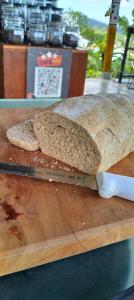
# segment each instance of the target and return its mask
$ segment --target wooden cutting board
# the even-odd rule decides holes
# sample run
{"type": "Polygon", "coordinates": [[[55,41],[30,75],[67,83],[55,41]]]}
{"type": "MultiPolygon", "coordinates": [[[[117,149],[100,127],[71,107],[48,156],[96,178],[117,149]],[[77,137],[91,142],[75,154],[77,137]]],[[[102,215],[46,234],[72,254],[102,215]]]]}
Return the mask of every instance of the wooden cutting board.
{"type": "MultiPolygon", "coordinates": [[[[134,236],[134,203],[129,201],[114,197],[108,200],[100,198],[96,192],[87,188],[83,188],[61,184],[14,176],[12,175],[4,175],[0,174],[0,275],[7,274],[67,257],[84,252],[129,238],[134,236]]],[[[69,167],[53,159],[46,156],[39,151],[33,152],[28,152],[11,145],[6,138],[6,129],[11,126],[32,117],[39,109],[0,109],[0,161],[3,161],[28,165],[63,169],[67,171],[71,170],[69,167]]],[[[111,172],[129,176],[134,176],[134,152],[121,161],[110,170],[111,172]]]]}

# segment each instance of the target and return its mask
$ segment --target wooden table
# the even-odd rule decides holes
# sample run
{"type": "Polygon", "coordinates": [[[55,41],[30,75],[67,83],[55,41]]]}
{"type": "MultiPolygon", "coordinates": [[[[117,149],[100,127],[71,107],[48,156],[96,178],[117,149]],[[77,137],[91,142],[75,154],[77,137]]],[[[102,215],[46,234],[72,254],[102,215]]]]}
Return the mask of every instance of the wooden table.
{"type": "MultiPolygon", "coordinates": [[[[18,45],[9,45],[1,44],[0,47],[0,98],[13,99],[19,99],[26,98],[26,80],[27,58],[27,52],[28,46],[26,45],[16,46],[18,45]]],[[[87,64],[87,60],[88,52],[86,51],[72,50],[72,60],[70,80],[69,84],[68,97],[79,96],[83,94],[84,88],[85,77],[87,64]]],[[[64,51],[68,51],[67,49],[64,51]]]]}
{"type": "MultiPolygon", "coordinates": [[[[0,275],[10,273],[46,263],[81,253],[123,240],[127,239],[134,236],[134,203],[115,197],[111,199],[107,200],[100,198],[96,192],[89,189],[57,183],[42,181],[29,178],[24,178],[11,175],[1,175],[0,176],[0,275]]],[[[33,152],[26,152],[10,144],[6,138],[6,129],[15,124],[29,118],[42,109],[0,109],[0,161],[13,162],[20,164],[45,167],[56,168],[67,170],[71,170],[70,168],[59,162],[46,156],[39,151],[33,152]]],[[[114,173],[131,176],[134,176],[134,153],[133,153],[113,167],[110,171],[114,173]]]]}

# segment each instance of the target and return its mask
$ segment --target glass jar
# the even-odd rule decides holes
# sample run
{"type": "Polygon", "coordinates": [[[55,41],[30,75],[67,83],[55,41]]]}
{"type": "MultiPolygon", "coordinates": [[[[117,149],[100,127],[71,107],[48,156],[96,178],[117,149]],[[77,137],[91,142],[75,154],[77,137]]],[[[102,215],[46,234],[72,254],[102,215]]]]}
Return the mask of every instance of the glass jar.
{"type": "Polygon", "coordinates": [[[54,7],[53,8],[53,14],[56,15],[60,15],[61,19],[62,22],[63,10],[62,8],[54,7]]]}
{"type": "Polygon", "coordinates": [[[79,29],[78,27],[66,26],[65,28],[65,32],[63,38],[63,45],[69,47],[76,48],[78,46],[79,36],[79,29]]]}
{"type": "Polygon", "coordinates": [[[29,42],[35,45],[41,45],[45,44],[46,40],[46,25],[40,24],[30,24],[29,28],[27,32],[27,37],[29,42]]]}
{"type": "Polygon", "coordinates": [[[12,0],[14,4],[17,4],[26,5],[26,0],[12,0]]]}
{"type": "Polygon", "coordinates": [[[2,34],[3,40],[7,43],[22,44],[24,40],[24,33],[23,22],[21,18],[16,16],[17,17],[8,17],[4,18],[3,23],[2,34]]]}
{"type": "Polygon", "coordinates": [[[23,44],[24,40],[24,30],[23,28],[15,27],[17,28],[5,30],[4,33],[4,41],[7,43],[19,44],[23,44]]]}
{"type": "Polygon", "coordinates": [[[14,8],[13,4],[9,3],[11,4],[7,3],[2,3],[1,6],[1,14],[9,14],[7,13],[11,14],[10,13],[13,9],[14,8]]]}
{"type": "Polygon", "coordinates": [[[45,7],[46,5],[46,0],[34,0],[34,5],[41,6],[41,7],[45,7]]]}
{"type": "Polygon", "coordinates": [[[10,0],[2,0],[2,3],[10,3],[10,0]]]}
{"type": "Polygon", "coordinates": [[[61,22],[51,22],[48,24],[47,33],[47,42],[50,46],[57,47],[61,47],[63,43],[63,27],[61,22]]]}
{"type": "Polygon", "coordinates": [[[2,3],[10,3],[10,0],[3,0],[2,3]]]}
{"type": "Polygon", "coordinates": [[[57,7],[57,4],[58,0],[46,0],[46,4],[49,4],[53,6],[53,7],[57,7]]]}
{"type": "Polygon", "coordinates": [[[34,0],[26,0],[26,4],[32,6],[34,5],[34,0]]]}
{"type": "Polygon", "coordinates": [[[30,24],[37,23],[35,24],[41,23],[39,24],[45,23],[45,16],[43,12],[44,11],[39,8],[28,8],[27,13],[27,23],[28,23],[27,27],[29,27],[30,24]]]}
{"type": "Polygon", "coordinates": [[[1,8],[2,9],[1,14],[2,12],[2,18],[3,16],[6,17],[6,16],[13,17],[17,17],[15,16],[19,17],[23,17],[24,19],[25,11],[25,7],[23,6],[14,7],[13,4],[8,5],[7,7],[7,5],[1,8]]]}
{"type": "Polygon", "coordinates": [[[46,5],[45,9],[43,10],[45,18],[45,22],[47,23],[51,22],[51,20],[53,12],[51,5],[46,5]]]}

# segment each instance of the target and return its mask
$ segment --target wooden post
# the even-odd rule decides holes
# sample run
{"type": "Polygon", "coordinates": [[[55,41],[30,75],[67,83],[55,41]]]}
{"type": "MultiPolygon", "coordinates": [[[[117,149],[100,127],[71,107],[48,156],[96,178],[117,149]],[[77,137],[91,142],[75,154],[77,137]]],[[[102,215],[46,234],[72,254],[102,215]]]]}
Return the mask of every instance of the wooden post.
{"type": "Polygon", "coordinates": [[[107,37],[105,51],[104,55],[103,70],[103,78],[108,79],[110,79],[110,75],[112,60],[113,51],[114,47],[115,40],[117,28],[118,18],[119,14],[120,4],[121,0],[112,0],[112,6],[110,12],[110,17],[108,29],[107,33],[107,37]]]}

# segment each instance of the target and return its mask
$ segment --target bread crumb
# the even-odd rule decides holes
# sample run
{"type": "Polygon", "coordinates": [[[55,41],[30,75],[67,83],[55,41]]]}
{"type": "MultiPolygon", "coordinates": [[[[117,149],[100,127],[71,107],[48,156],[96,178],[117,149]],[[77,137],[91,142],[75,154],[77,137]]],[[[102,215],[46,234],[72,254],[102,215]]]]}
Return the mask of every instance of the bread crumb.
{"type": "Polygon", "coordinates": [[[34,156],[33,159],[36,163],[37,159],[36,156],[35,158],[34,156]]]}
{"type": "Polygon", "coordinates": [[[9,157],[9,160],[12,161],[14,159],[11,157],[9,157]]]}
{"type": "Polygon", "coordinates": [[[41,164],[45,163],[45,160],[43,158],[39,158],[35,156],[34,158],[33,156],[33,161],[41,164]]]}
{"type": "Polygon", "coordinates": [[[69,171],[70,171],[70,168],[65,167],[64,170],[69,171]]]}

